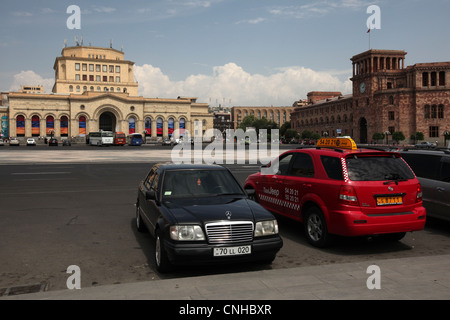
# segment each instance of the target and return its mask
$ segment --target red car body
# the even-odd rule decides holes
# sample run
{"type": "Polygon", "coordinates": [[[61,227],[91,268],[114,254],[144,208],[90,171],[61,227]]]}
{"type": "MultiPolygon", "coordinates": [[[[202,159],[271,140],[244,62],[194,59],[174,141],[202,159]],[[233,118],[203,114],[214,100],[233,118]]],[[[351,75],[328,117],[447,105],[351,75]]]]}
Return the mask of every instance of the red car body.
{"type": "Polygon", "coordinates": [[[356,148],[356,144],[350,149],[336,148],[332,140],[339,140],[338,145],[343,146],[342,139],[321,139],[317,148],[298,149],[283,153],[267,167],[275,166],[278,171],[268,174],[257,173],[249,176],[244,185],[245,189],[255,189],[254,199],[268,210],[304,223],[306,235],[311,244],[321,247],[330,243],[330,235],[354,236],[390,234],[392,238],[401,239],[406,232],[423,230],[426,220],[426,211],[422,203],[422,191],[419,181],[407,164],[398,153],[356,148]],[[324,140],[329,140],[324,147],[324,140]]]}

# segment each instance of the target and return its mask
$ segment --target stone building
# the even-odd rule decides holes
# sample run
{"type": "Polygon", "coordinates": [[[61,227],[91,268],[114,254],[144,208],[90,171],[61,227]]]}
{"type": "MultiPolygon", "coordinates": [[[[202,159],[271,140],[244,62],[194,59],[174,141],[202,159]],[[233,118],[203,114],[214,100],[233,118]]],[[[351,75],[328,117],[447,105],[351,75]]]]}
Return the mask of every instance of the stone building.
{"type": "Polygon", "coordinates": [[[250,115],[254,115],[258,119],[264,117],[268,120],[277,123],[280,128],[285,122],[291,121],[291,114],[294,110],[294,107],[272,107],[256,106],[252,107],[246,106],[236,106],[231,108],[231,113],[232,117],[233,127],[235,131],[244,118],[250,115]]]}
{"type": "Polygon", "coordinates": [[[114,49],[82,46],[64,48],[60,57],[56,58],[54,65],[55,81],[51,94],[37,93],[35,88],[39,88],[39,92],[43,91],[42,87],[25,86],[17,92],[2,93],[2,127],[7,120],[8,136],[16,136],[20,138],[55,135],[57,137],[83,137],[91,132],[102,130],[119,131],[129,134],[134,133],[145,133],[149,140],[171,136],[177,128],[182,135],[187,130],[194,135],[194,122],[201,123],[195,129],[202,128],[203,133],[213,127],[213,115],[208,112],[208,104],[198,103],[194,97],[181,97],[168,99],[143,97],[138,95],[138,83],[134,79],[134,63],[124,59],[124,53],[114,49]]]}
{"type": "Polygon", "coordinates": [[[405,67],[405,60],[406,52],[398,50],[369,50],[351,58],[353,66],[353,90],[352,94],[343,96],[339,93],[321,93],[313,92],[308,95],[308,105],[296,107],[291,116],[292,120],[292,126],[298,131],[308,130],[329,136],[344,135],[351,135],[357,142],[366,143],[371,141],[374,133],[392,133],[400,131],[406,136],[406,142],[410,142],[410,137],[417,132],[423,132],[427,141],[437,141],[442,145],[444,138],[444,132],[450,131],[450,116],[449,112],[450,102],[450,62],[419,63],[414,65],[405,67]]]}

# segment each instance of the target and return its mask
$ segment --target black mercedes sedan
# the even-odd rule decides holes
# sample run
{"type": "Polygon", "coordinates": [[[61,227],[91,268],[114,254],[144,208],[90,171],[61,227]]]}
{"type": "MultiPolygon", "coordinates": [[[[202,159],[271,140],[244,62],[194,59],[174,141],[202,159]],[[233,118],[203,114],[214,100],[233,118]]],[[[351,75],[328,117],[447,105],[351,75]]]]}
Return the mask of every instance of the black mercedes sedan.
{"type": "Polygon", "coordinates": [[[136,227],[141,232],[149,231],[155,242],[155,264],[159,272],[167,272],[174,266],[179,265],[252,261],[272,262],[283,245],[283,241],[278,233],[278,225],[274,216],[256,202],[252,201],[229,170],[219,165],[165,164],[160,163],[154,166],[139,186],[136,207],[136,227]]]}

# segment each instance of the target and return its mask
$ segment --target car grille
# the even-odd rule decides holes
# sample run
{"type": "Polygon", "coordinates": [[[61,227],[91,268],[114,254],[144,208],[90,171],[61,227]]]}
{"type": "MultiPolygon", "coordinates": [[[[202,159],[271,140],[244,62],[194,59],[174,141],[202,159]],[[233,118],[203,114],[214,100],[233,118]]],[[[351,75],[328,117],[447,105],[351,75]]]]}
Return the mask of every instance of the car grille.
{"type": "Polygon", "coordinates": [[[254,229],[253,222],[248,221],[234,221],[232,222],[227,221],[223,222],[213,223],[206,224],[206,231],[208,239],[210,244],[228,244],[244,242],[251,242],[253,239],[253,233],[254,229]]]}

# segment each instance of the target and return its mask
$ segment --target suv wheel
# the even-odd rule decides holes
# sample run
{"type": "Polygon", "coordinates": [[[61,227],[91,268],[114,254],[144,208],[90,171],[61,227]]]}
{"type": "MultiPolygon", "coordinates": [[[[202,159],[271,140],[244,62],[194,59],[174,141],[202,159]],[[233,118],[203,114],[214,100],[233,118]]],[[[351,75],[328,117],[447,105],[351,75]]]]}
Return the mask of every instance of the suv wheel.
{"type": "Polygon", "coordinates": [[[308,242],[314,246],[322,248],[327,246],[331,241],[331,235],[328,233],[325,219],[322,214],[321,210],[316,207],[310,207],[305,214],[304,224],[305,232],[308,242]]]}

